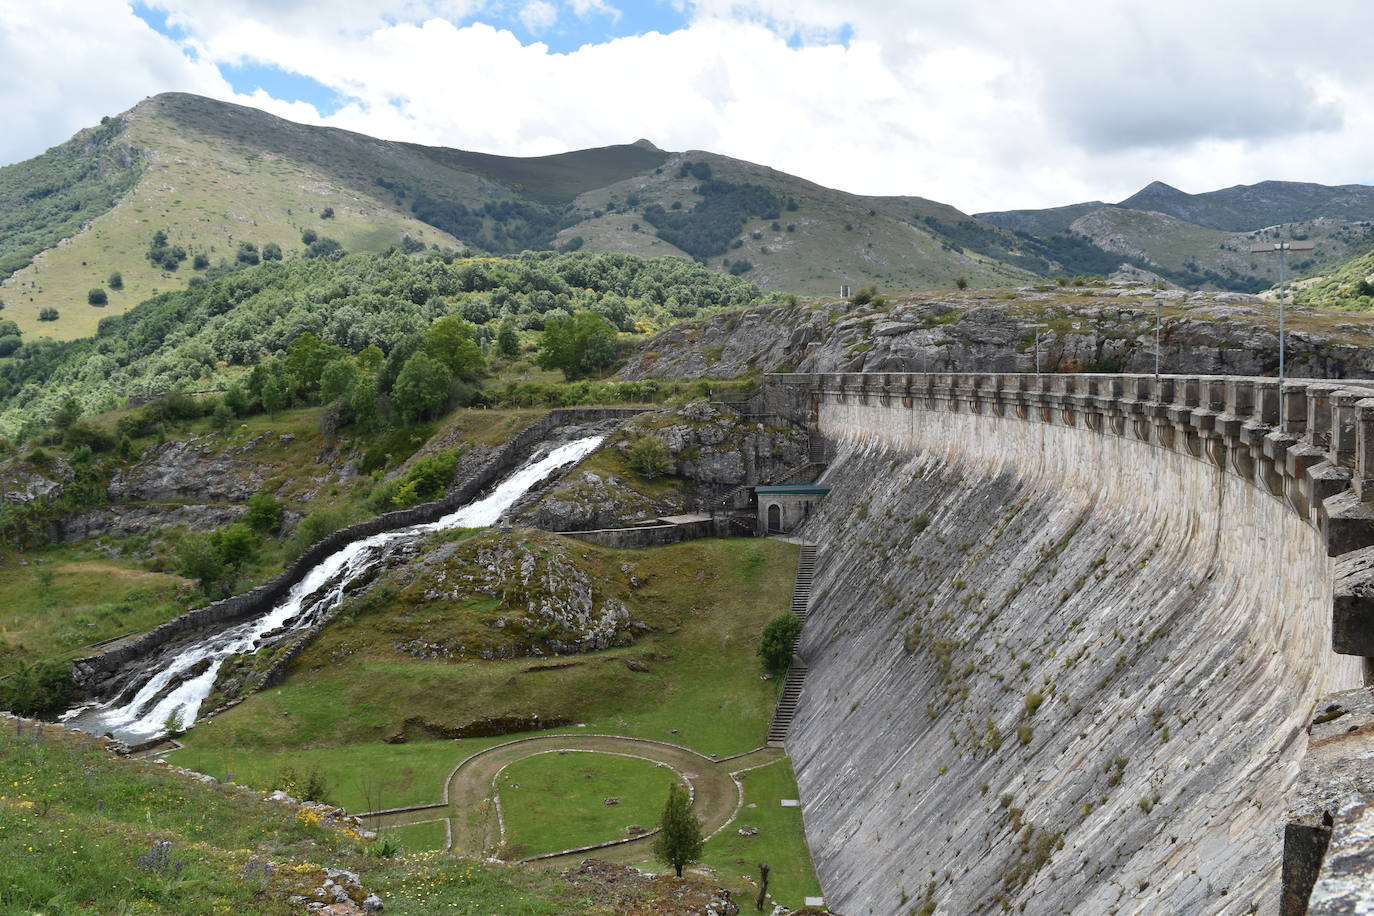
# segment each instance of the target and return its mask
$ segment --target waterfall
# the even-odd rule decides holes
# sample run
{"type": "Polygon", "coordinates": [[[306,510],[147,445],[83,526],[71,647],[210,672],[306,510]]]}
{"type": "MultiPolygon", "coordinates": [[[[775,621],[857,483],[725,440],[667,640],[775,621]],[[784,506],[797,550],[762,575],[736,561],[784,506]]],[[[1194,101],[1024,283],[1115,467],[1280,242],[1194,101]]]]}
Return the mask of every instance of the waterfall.
{"type": "Polygon", "coordinates": [[[168,660],[146,680],[130,700],[124,701],[125,694],[101,705],[80,707],[63,717],[71,726],[96,734],[110,733],[129,744],[145,741],[166,731],[168,721],[176,721],[184,728],[193,725],[224,661],[236,654],[251,653],[270,641],[311,627],[343,601],[349,582],[384,560],[401,544],[442,529],[491,526],[528,490],[555,471],[578,461],[597,447],[604,437],[592,436],[567,443],[517,469],[488,494],[431,523],[420,524],[359,539],[344,546],[309,570],[282,601],[264,614],[204,636],[168,660]]]}

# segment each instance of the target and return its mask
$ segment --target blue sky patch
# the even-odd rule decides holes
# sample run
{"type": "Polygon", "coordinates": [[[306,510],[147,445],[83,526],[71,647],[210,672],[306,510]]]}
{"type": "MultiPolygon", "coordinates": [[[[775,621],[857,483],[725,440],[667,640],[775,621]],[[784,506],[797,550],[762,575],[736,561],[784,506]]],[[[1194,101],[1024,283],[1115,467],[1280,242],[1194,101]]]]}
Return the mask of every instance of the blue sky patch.
{"type": "Polygon", "coordinates": [[[172,26],[168,23],[168,12],[161,10],[155,9],[142,2],[135,2],[130,5],[133,13],[157,32],[178,41],[188,38],[188,33],[183,28],[172,26]]]}
{"type": "Polygon", "coordinates": [[[519,19],[519,6],[508,7],[500,16],[478,15],[473,21],[483,21],[499,28],[509,28],[523,43],[544,42],[553,53],[571,53],[588,44],[604,44],[616,38],[640,35],[652,32],[667,33],[688,27],[689,22],[685,14],[664,0],[649,2],[627,2],[623,0],[609,0],[608,4],[620,11],[619,18],[593,9],[585,18],[578,17],[569,6],[556,2],[559,17],[552,27],[536,31],[528,30],[519,19]]]}
{"type": "Polygon", "coordinates": [[[259,89],[266,91],[271,97],[282,100],[307,102],[312,105],[324,116],[334,113],[344,105],[345,99],[336,91],[310,77],[285,71],[275,66],[247,62],[237,65],[220,64],[218,68],[221,74],[237,93],[248,95],[259,89]]]}

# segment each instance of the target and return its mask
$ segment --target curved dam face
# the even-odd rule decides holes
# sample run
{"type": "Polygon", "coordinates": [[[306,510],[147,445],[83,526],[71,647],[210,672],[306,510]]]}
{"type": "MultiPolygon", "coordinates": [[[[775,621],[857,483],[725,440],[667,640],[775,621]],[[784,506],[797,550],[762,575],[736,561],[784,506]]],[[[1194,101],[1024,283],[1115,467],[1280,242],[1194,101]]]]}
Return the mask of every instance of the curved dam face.
{"type": "MultiPolygon", "coordinates": [[[[1196,438],[1196,410],[1226,418],[1222,391],[1166,392],[1186,410],[1133,426],[1119,385],[1086,409],[1066,397],[1053,409],[1041,394],[980,400],[967,378],[912,393],[912,377],[879,392],[872,377],[843,376],[812,385],[810,419],[835,452],[825,479],[832,492],[803,532],[820,546],[809,617],[799,650],[810,670],[787,745],[796,767],[812,852],[831,906],[844,913],[1242,914],[1278,912],[1286,796],[1297,775],[1317,697],[1362,684],[1362,658],[1332,652],[1333,562],[1323,528],[1321,474],[1261,458],[1261,435],[1196,438]]],[[[1244,411],[1255,416],[1278,402],[1261,391],[1244,411]]],[[[1278,451],[1301,453],[1295,434],[1278,451]]]]}

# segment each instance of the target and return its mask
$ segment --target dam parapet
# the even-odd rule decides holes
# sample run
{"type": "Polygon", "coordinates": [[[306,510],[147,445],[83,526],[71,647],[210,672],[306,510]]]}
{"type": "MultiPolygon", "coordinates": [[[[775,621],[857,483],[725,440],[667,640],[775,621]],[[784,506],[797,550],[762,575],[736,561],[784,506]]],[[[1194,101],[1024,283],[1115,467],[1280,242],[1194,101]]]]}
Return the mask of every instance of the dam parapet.
{"type": "Polygon", "coordinates": [[[1289,906],[1318,880],[1323,856],[1310,843],[1332,819],[1338,844],[1353,795],[1311,790],[1321,772],[1307,773],[1309,733],[1334,692],[1360,689],[1374,641],[1374,381],[1201,376],[847,373],[768,375],[755,409],[790,417],[826,439],[831,493],[801,532],[820,546],[810,617],[799,650],[810,671],[787,746],[797,769],[813,856],[831,904],[841,911],[1082,914],[1306,912],[1289,906]],[[1317,828],[1292,831],[1304,842],[1284,850],[1288,823],[1317,828]],[[1305,867],[1286,867],[1296,851],[1307,855],[1305,867]]]}
{"type": "Polygon", "coordinates": [[[1282,502],[1323,534],[1329,556],[1342,558],[1333,594],[1333,641],[1336,652],[1374,658],[1374,551],[1355,553],[1374,546],[1374,380],[1288,380],[1281,389],[1278,379],[1224,376],[1053,374],[968,374],[846,373],[768,375],[767,385],[788,393],[765,395],[772,411],[816,428],[822,403],[871,405],[1015,418],[1133,439],[1203,461],[1248,482],[1282,502]]]}

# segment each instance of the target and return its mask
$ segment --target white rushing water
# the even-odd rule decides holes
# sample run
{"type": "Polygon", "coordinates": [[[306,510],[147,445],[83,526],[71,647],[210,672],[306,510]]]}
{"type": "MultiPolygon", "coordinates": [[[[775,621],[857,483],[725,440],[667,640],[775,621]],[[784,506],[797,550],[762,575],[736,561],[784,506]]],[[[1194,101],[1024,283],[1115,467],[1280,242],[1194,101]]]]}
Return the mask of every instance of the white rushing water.
{"type": "Polygon", "coordinates": [[[343,600],[348,583],[380,561],[398,544],[439,530],[493,525],[530,488],[557,470],[576,462],[600,445],[602,436],[592,436],[564,444],[515,471],[488,494],[435,521],[362,538],[339,549],[308,571],[281,602],[261,616],[220,630],[185,648],[151,676],[130,700],[118,706],[119,698],[102,705],[80,708],[64,717],[70,725],[95,734],[109,733],[131,744],[147,740],[167,730],[169,721],[188,727],[194,723],[224,661],[233,655],[254,652],[269,633],[274,638],[310,627],[343,600]]]}

